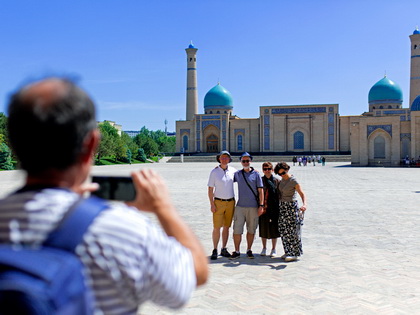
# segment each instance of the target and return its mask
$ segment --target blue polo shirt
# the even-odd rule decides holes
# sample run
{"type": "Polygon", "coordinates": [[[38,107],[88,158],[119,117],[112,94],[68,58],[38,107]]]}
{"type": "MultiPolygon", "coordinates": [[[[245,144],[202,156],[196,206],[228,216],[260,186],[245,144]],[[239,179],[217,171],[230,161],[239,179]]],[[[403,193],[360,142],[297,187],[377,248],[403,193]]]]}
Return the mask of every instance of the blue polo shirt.
{"type": "Polygon", "coordinates": [[[249,172],[241,171],[243,170],[238,170],[234,175],[234,182],[238,182],[238,201],[236,205],[242,207],[258,207],[259,205],[255,197],[255,196],[259,196],[258,192],[258,188],[263,188],[263,184],[262,179],[259,173],[252,168],[249,172]],[[250,187],[245,183],[244,175],[245,177],[250,187]],[[254,192],[252,193],[250,186],[254,192]]]}

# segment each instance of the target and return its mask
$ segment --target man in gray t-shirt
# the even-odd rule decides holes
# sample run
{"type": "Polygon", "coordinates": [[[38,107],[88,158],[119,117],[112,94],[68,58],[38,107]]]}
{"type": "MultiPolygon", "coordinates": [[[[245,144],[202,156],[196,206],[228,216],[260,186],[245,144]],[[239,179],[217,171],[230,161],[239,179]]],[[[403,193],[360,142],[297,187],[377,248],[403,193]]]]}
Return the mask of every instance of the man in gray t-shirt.
{"type": "Polygon", "coordinates": [[[233,234],[235,249],[230,258],[235,259],[240,257],[240,246],[245,222],[247,226],[247,258],[255,258],[251,250],[258,224],[258,217],[260,212],[261,214],[264,206],[263,183],[260,174],[251,167],[250,164],[252,157],[249,153],[245,152],[240,158],[243,169],[238,171],[234,175],[234,182],[238,182],[238,201],[235,208],[234,219],[233,234]]]}

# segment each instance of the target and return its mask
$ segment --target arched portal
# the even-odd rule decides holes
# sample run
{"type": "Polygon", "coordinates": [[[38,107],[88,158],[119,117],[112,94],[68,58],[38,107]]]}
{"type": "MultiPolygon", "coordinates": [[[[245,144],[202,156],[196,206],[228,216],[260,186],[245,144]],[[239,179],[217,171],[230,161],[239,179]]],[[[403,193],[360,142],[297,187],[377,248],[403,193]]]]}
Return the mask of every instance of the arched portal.
{"type": "Polygon", "coordinates": [[[299,131],[298,131],[294,133],[293,138],[293,144],[294,142],[293,148],[296,150],[303,150],[304,148],[304,136],[303,132],[299,131]]]}
{"type": "Polygon", "coordinates": [[[379,135],[374,140],[374,158],[384,159],[386,157],[385,154],[385,138],[379,135]]]}
{"type": "Polygon", "coordinates": [[[206,138],[206,146],[207,150],[206,151],[210,153],[215,153],[219,152],[219,139],[216,135],[212,134],[206,138]]]}

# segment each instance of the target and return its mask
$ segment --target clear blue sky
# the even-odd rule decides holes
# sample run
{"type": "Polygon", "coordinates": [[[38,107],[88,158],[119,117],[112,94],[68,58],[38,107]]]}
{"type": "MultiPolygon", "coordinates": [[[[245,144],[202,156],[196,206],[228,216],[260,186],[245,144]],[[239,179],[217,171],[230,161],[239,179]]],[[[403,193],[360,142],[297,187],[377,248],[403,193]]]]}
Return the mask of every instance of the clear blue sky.
{"type": "Polygon", "coordinates": [[[153,130],[164,129],[164,119],[168,119],[168,131],[175,131],[175,120],[185,119],[186,59],[185,49],[192,39],[198,50],[197,58],[199,99],[199,113],[203,113],[203,100],[206,92],[219,82],[234,95],[234,113],[242,118],[258,118],[259,106],[330,103],[339,103],[340,115],[358,115],[368,109],[367,96],[370,88],[387,73],[388,78],[400,85],[404,94],[404,107],[408,107],[410,54],[408,37],[420,23],[420,4],[418,0],[407,1],[351,0],[252,1],[246,0],[144,1],[136,0],[112,1],[102,0],[90,1],[74,0],[6,1],[0,2],[0,86],[1,104],[0,111],[4,111],[10,93],[26,80],[52,74],[69,75],[78,79],[80,84],[93,96],[98,108],[98,120],[112,120],[123,125],[123,130],[138,130],[143,126],[153,130]]]}

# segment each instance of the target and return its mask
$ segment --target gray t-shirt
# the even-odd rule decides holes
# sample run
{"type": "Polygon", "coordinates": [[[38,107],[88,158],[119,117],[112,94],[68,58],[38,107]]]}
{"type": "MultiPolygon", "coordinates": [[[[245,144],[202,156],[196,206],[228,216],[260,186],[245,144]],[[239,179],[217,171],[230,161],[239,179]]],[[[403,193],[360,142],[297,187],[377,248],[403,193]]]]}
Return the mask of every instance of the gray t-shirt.
{"type": "Polygon", "coordinates": [[[289,179],[285,180],[286,179],[282,179],[278,184],[279,195],[280,201],[290,202],[291,201],[296,200],[296,191],[295,187],[298,183],[299,184],[295,177],[292,175],[289,179]]]}
{"type": "Polygon", "coordinates": [[[258,207],[258,203],[255,196],[259,196],[258,192],[258,188],[263,188],[262,178],[258,172],[252,169],[248,172],[242,172],[242,170],[238,170],[234,175],[234,182],[238,182],[238,201],[236,205],[242,207],[258,207]],[[252,191],[245,182],[244,175],[245,175],[247,181],[251,187],[252,191]]]}

